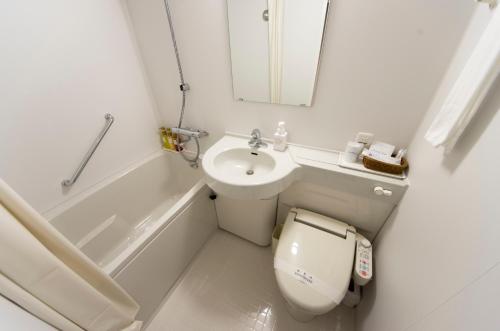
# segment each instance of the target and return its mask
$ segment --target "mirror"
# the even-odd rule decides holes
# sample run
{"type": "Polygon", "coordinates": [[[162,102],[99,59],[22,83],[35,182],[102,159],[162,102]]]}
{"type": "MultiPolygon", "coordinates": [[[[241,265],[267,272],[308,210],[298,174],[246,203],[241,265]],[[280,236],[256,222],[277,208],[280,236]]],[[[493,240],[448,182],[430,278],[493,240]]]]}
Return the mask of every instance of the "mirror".
{"type": "Polygon", "coordinates": [[[319,61],[329,5],[329,0],[227,0],[234,98],[241,101],[248,101],[305,106],[311,106],[313,98],[319,65],[319,61]]]}

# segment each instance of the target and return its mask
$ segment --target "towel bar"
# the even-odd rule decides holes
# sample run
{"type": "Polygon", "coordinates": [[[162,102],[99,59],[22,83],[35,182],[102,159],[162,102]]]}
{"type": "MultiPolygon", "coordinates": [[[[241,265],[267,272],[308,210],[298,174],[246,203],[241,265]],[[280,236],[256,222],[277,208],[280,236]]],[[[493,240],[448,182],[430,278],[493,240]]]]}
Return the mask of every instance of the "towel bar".
{"type": "Polygon", "coordinates": [[[497,0],[476,0],[476,2],[488,4],[490,9],[492,9],[496,7],[498,2],[497,0]]]}

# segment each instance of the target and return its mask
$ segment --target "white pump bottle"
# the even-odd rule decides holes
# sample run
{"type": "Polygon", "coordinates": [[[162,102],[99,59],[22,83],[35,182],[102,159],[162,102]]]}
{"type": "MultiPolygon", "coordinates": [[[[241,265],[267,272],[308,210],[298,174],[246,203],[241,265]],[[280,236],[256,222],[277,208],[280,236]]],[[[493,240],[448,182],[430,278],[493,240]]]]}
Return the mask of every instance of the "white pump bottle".
{"type": "Polygon", "coordinates": [[[287,136],[288,134],[285,128],[285,122],[278,122],[278,127],[274,135],[274,142],[273,146],[274,150],[279,151],[285,151],[287,147],[287,136]]]}

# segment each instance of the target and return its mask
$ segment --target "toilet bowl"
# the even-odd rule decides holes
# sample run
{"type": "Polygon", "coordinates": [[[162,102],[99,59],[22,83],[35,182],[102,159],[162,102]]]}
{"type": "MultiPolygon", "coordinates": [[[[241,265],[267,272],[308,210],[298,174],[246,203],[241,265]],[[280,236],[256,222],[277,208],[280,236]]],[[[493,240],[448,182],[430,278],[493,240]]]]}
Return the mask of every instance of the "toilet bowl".
{"type": "Polygon", "coordinates": [[[352,274],[356,242],[356,228],[331,218],[302,209],[292,208],[288,215],[279,240],[274,258],[274,271],[279,288],[286,301],[288,311],[296,320],[304,322],[311,320],[314,316],[327,313],[341,303],[347,291],[352,274]]]}

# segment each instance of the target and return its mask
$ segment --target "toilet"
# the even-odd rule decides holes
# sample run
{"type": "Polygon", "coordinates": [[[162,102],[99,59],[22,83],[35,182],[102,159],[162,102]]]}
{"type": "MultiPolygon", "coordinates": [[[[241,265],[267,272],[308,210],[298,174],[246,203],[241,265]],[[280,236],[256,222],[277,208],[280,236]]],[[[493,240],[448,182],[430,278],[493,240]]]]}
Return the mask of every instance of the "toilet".
{"type": "Polygon", "coordinates": [[[278,242],[274,258],[274,271],[279,288],[286,301],[289,312],[297,321],[306,322],[312,319],[317,315],[325,314],[341,303],[347,291],[353,271],[357,235],[355,228],[337,220],[304,209],[292,208],[288,215],[278,242]]]}

